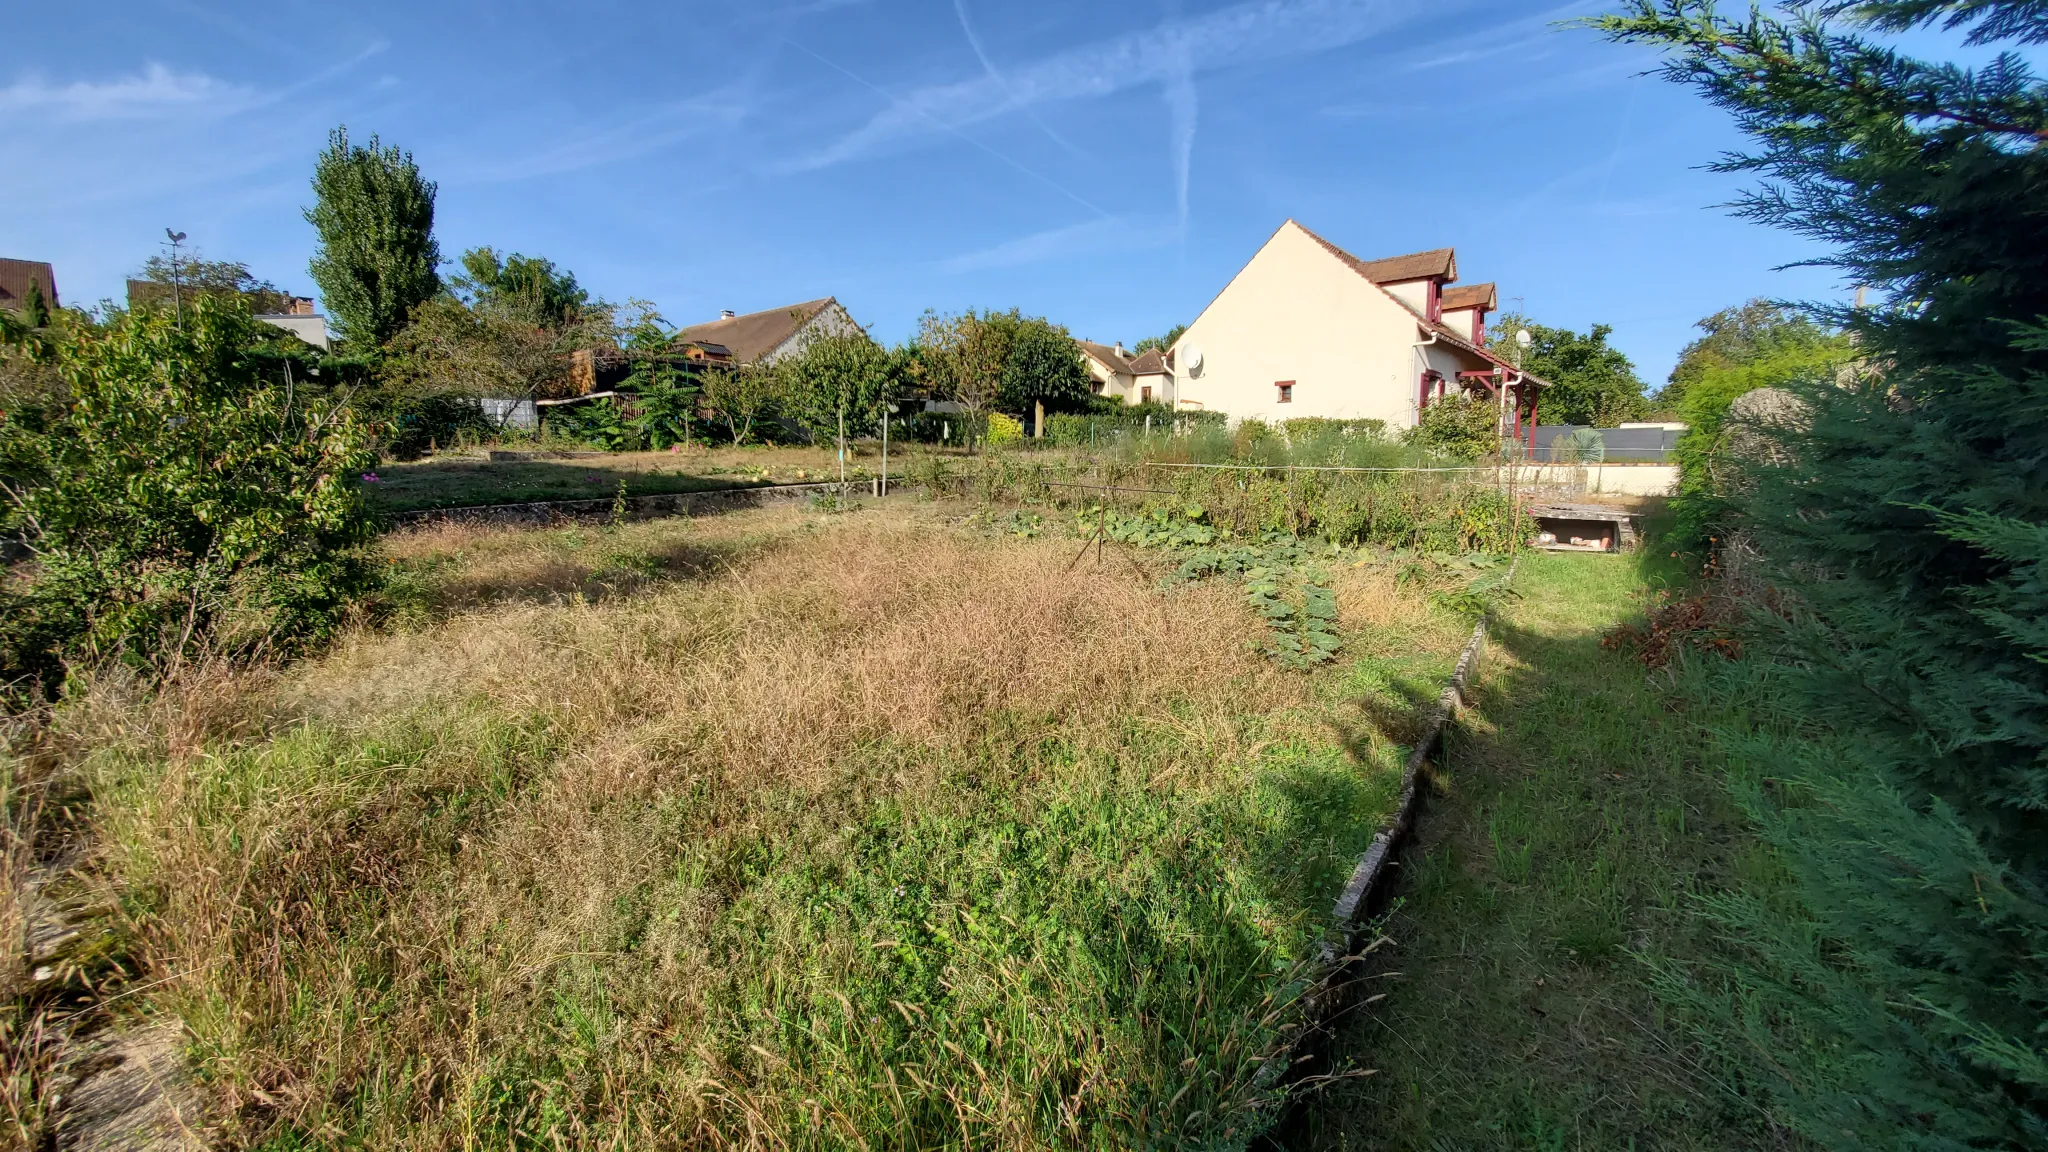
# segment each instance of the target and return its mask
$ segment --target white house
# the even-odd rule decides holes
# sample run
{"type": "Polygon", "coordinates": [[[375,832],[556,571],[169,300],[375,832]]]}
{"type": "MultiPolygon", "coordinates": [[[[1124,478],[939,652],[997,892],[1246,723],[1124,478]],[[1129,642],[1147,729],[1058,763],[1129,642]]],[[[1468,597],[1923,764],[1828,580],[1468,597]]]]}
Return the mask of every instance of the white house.
{"type": "Polygon", "coordinates": [[[1107,346],[1084,340],[1076,340],[1090,378],[1092,389],[1096,395],[1118,398],[1131,405],[1149,402],[1173,405],[1173,377],[1170,367],[1170,355],[1153,349],[1138,353],[1127,350],[1119,343],[1107,346]]]}
{"type": "Polygon", "coordinates": [[[1454,250],[1447,248],[1370,261],[1353,256],[1291,220],[1286,221],[1177,340],[1165,359],[1165,393],[1178,410],[1217,410],[1237,419],[1283,420],[1297,417],[1372,418],[1395,430],[1414,426],[1429,402],[1461,392],[1498,402],[1505,387],[1504,422],[1516,436],[1533,435],[1534,412],[1544,381],[1516,371],[1511,357],[1489,347],[1485,316],[1499,305],[1493,284],[1450,287],[1458,279],[1454,250]]]}
{"type": "Polygon", "coordinates": [[[286,313],[260,314],[254,318],[291,333],[307,344],[324,350],[330,350],[331,344],[324,316],[311,312],[310,301],[306,301],[307,309],[303,311],[297,310],[298,301],[294,301],[294,311],[286,313]]]}

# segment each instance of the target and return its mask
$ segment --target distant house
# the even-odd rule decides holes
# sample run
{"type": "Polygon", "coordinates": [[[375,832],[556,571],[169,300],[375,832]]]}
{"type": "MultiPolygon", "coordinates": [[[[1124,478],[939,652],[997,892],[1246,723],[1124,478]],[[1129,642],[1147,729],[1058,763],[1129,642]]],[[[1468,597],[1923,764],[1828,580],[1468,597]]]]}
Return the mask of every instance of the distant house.
{"type": "Polygon", "coordinates": [[[833,297],[741,315],[725,310],[719,319],[683,328],[675,335],[674,344],[685,356],[710,362],[740,365],[766,365],[799,353],[813,341],[824,336],[852,335],[865,332],[833,297]]]}
{"type": "Polygon", "coordinates": [[[1220,410],[1235,418],[1287,419],[1297,417],[1372,418],[1394,429],[1413,427],[1430,403],[1460,393],[1498,402],[1506,388],[1505,422],[1516,436],[1532,435],[1542,380],[1515,370],[1511,356],[1497,353],[1488,343],[1485,318],[1499,306],[1494,284],[1452,287],[1458,278],[1455,251],[1445,248],[1376,260],[1361,260],[1291,220],[1286,221],[1177,340],[1165,359],[1166,391],[1177,408],[1220,410]]]}
{"type": "Polygon", "coordinates": [[[1096,395],[1121,400],[1128,405],[1149,401],[1170,404],[1172,379],[1166,358],[1153,349],[1140,354],[1127,350],[1120,343],[1105,345],[1078,339],[1076,343],[1091,381],[1091,389],[1096,395]]]}
{"type": "Polygon", "coordinates": [[[0,310],[19,311],[27,305],[31,283],[39,289],[46,307],[53,310],[60,306],[51,263],[5,258],[0,258],[0,310]]]}
{"type": "Polygon", "coordinates": [[[256,318],[292,333],[308,344],[326,351],[332,348],[324,317],[315,311],[314,302],[311,298],[292,297],[288,311],[280,313],[258,313],[256,318]]]}
{"type": "Polygon", "coordinates": [[[160,281],[131,279],[126,280],[127,303],[131,310],[158,307],[172,307],[179,298],[189,300],[201,294],[244,298],[254,311],[255,318],[290,332],[309,345],[325,350],[332,348],[323,315],[317,314],[313,298],[294,296],[267,288],[242,293],[229,288],[186,284],[177,287],[160,281]]]}
{"type": "Polygon", "coordinates": [[[1119,343],[1112,345],[1104,345],[1085,340],[1077,340],[1076,344],[1090,378],[1092,390],[1096,395],[1127,399],[1131,384],[1130,361],[1133,355],[1119,343]]]}
{"type": "Polygon", "coordinates": [[[1163,352],[1157,349],[1149,349],[1130,362],[1132,381],[1129,403],[1155,402],[1174,406],[1174,377],[1171,370],[1172,356],[1170,351],[1163,352]]]}

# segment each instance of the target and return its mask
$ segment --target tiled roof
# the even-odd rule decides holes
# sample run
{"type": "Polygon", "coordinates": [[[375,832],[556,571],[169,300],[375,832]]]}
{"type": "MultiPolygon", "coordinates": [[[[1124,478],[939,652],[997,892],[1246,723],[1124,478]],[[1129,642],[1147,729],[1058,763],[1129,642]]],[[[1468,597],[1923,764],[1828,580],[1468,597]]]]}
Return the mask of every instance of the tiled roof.
{"type": "Polygon", "coordinates": [[[1302,231],[1364,277],[1376,284],[1387,284],[1436,277],[1448,282],[1456,279],[1454,248],[1445,248],[1367,261],[1359,258],[1295,222],[1302,231]]]}
{"type": "Polygon", "coordinates": [[[1376,283],[1384,284],[1433,278],[1449,282],[1457,280],[1454,249],[1443,248],[1428,251],[1361,262],[1361,271],[1376,283]]]}
{"type": "Polygon", "coordinates": [[[1446,288],[1441,293],[1441,308],[1446,311],[1474,308],[1482,308],[1489,311],[1498,310],[1498,297],[1495,283],[1486,283],[1470,286],[1446,288]]]}
{"type": "Polygon", "coordinates": [[[1166,359],[1158,349],[1149,349],[1130,362],[1130,371],[1132,375],[1163,374],[1167,371],[1166,359]]]}
{"type": "Polygon", "coordinates": [[[0,308],[17,309],[25,305],[29,284],[34,281],[40,285],[46,306],[52,309],[59,307],[52,265],[45,262],[0,258],[0,308]]]}
{"type": "Polygon", "coordinates": [[[1118,354],[1115,348],[1084,340],[1076,340],[1077,345],[1085,352],[1115,372],[1129,374],[1132,369],[1131,361],[1126,357],[1118,354]]]}
{"type": "Polygon", "coordinates": [[[778,347],[827,307],[835,303],[836,298],[828,297],[799,304],[716,320],[684,328],[676,334],[675,342],[725,346],[740,363],[752,363],[778,347]]]}

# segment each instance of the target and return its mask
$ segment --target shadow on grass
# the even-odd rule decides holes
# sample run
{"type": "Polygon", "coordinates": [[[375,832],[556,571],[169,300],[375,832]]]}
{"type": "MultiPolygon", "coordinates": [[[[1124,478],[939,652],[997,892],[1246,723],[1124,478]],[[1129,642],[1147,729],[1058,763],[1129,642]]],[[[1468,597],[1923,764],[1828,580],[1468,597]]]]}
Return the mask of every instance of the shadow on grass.
{"type": "Polygon", "coordinates": [[[1411,749],[1421,737],[1425,722],[1442,688],[1415,675],[1389,677],[1382,690],[1362,693],[1351,701],[1359,712],[1363,727],[1333,719],[1331,725],[1354,760],[1362,764],[1371,763],[1375,743],[1363,730],[1369,729],[1387,743],[1411,749]]]}
{"type": "Polygon", "coordinates": [[[384,466],[375,473],[376,482],[362,482],[373,508],[386,514],[429,509],[615,497],[623,487],[628,497],[763,486],[768,481],[734,476],[706,476],[688,472],[680,456],[672,467],[634,467],[602,457],[561,460],[441,460],[384,466]]]}
{"type": "Polygon", "coordinates": [[[1650,569],[1604,557],[1549,557],[1529,564],[1524,600],[1496,628],[1471,708],[1450,732],[1413,842],[1403,856],[1399,902],[1381,924],[1392,941],[1363,972],[1363,996],[1387,994],[1346,1017],[1332,1042],[1337,1067],[1377,1071],[1332,1081],[1306,1100],[1278,1145],[1316,1149],[1653,1148],[1694,1149],[1782,1146],[1760,1113],[1706,1080],[1688,1035],[1666,1022],[1649,985],[1647,959],[1693,963],[1712,953],[1715,944],[1689,911],[1693,895],[1726,887],[1749,840],[1715,775],[1702,769],[1701,740],[1627,655],[1602,649],[1601,636],[1627,614],[1650,569]]]}
{"type": "Polygon", "coordinates": [[[525,604],[602,603],[640,594],[667,585],[711,579],[727,571],[742,558],[758,554],[765,545],[759,540],[737,539],[706,542],[687,539],[626,542],[612,540],[602,529],[570,530],[543,535],[540,547],[498,558],[472,558],[453,552],[395,562],[389,571],[381,599],[381,616],[396,622],[414,624],[445,618],[459,612],[525,604]]]}

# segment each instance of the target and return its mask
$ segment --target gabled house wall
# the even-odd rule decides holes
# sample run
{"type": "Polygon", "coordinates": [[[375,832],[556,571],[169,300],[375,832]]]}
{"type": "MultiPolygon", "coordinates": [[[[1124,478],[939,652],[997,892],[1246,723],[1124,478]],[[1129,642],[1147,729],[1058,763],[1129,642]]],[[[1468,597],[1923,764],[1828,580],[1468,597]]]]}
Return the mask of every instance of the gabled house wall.
{"type": "MultiPolygon", "coordinates": [[[[1492,283],[1448,289],[1457,279],[1455,253],[1449,247],[1371,261],[1360,260],[1290,220],[1283,224],[1177,341],[1172,351],[1180,408],[1221,411],[1234,419],[1282,420],[1301,417],[1380,420],[1391,429],[1412,428],[1435,397],[1465,394],[1499,401],[1503,382],[1511,395],[1525,398],[1545,383],[1522,375],[1484,346],[1483,314],[1498,305],[1492,283]]],[[[1506,430],[1518,431],[1524,422],[1513,406],[1503,409],[1506,430]]]]}
{"type": "Polygon", "coordinates": [[[785,358],[800,355],[810,344],[823,337],[864,334],[864,330],[835,298],[802,324],[787,338],[760,359],[762,364],[771,364],[785,358]]]}
{"type": "MultiPolygon", "coordinates": [[[[1328,250],[1298,224],[1286,222],[1174,344],[1179,408],[1223,411],[1234,419],[1282,420],[1299,417],[1372,418],[1400,428],[1414,424],[1419,378],[1416,317],[1328,250]],[[1292,382],[1290,402],[1280,402],[1279,383],[1292,382]],[[1191,348],[1202,352],[1199,372],[1188,363],[1191,348]]],[[[1445,351],[1439,359],[1455,380],[1456,359],[1445,351]]]]}

